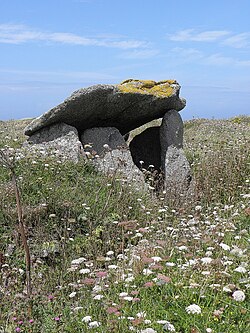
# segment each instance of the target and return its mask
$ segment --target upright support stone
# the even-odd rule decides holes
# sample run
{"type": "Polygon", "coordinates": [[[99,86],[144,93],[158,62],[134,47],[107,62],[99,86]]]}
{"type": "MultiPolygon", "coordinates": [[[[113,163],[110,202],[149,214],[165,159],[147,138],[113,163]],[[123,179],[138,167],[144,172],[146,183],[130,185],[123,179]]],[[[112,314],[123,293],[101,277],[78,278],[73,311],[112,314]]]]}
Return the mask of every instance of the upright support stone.
{"type": "Polygon", "coordinates": [[[81,137],[81,142],[85,145],[89,145],[92,147],[85,147],[85,150],[95,154],[97,154],[101,156],[102,154],[107,152],[107,148],[104,147],[104,145],[108,145],[111,150],[123,148],[127,148],[127,145],[123,137],[119,131],[119,130],[113,127],[96,127],[85,130],[82,134],[81,137]]]}
{"type": "Polygon", "coordinates": [[[178,196],[182,194],[185,195],[189,189],[191,180],[191,168],[182,148],[183,146],[183,122],[179,113],[175,110],[170,110],[164,115],[160,129],[161,158],[162,170],[163,168],[165,179],[165,188],[169,194],[178,195],[178,196]]]}
{"type": "Polygon", "coordinates": [[[41,129],[30,136],[23,146],[31,154],[43,156],[54,156],[60,158],[64,160],[71,160],[75,162],[78,161],[83,147],[79,139],[78,133],[76,129],[72,126],[62,123],[58,123],[41,129]]]}
{"type": "Polygon", "coordinates": [[[81,136],[81,141],[84,146],[85,151],[89,152],[92,156],[92,160],[98,171],[111,175],[121,175],[123,179],[127,181],[132,182],[140,183],[140,187],[144,186],[144,179],[143,175],[139,169],[137,169],[133,162],[131,154],[125,141],[123,137],[120,132],[116,128],[112,127],[99,127],[85,130],[81,136]]]}
{"type": "Polygon", "coordinates": [[[181,117],[179,113],[175,110],[171,110],[171,111],[166,112],[162,120],[162,123],[160,127],[160,134],[161,156],[161,161],[163,169],[164,171],[165,165],[165,160],[166,154],[168,147],[172,146],[177,148],[178,149],[183,147],[183,122],[181,117]]]}

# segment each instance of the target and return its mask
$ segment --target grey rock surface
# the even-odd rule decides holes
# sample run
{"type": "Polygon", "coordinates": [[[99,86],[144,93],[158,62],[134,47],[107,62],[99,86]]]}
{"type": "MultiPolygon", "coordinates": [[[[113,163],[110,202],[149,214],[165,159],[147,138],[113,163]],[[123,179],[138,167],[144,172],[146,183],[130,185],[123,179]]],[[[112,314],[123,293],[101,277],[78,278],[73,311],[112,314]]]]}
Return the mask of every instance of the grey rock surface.
{"type": "Polygon", "coordinates": [[[73,127],[63,123],[58,123],[44,128],[30,136],[27,141],[24,145],[24,148],[30,152],[30,153],[48,156],[55,156],[62,159],[73,160],[71,161],[77,162],[83,148],[81,143],[79,140],[77,129],[73,127]]]}
{"type": "Polygon", "coordinates": [[[84,147],[84,151],[89,151],[91,154],[93,151],[99,155],[101,155],[109,150],[118,149],[127,147],[127,145],[123,137],[120,132],[116,128],[112,127],[99,127],[95,128],[92,128],[85,130],[81,136],[81,141],[84,147]],[[108,147],[103,147],[108,144],[108,147]],[[89,148],[88,145],[92,145],[89,148]]]}
{"type": "Polygon", "coordinates": [[[119,178],[124,182],[129,183],[133,186],[139,186],[140,189],[145,189],[146,187],[144,177],[141,171],[134,165],[129,149],[123,149],[115,149],[111,151],[106,152],[103,157],[94,159],[93,162],[97,169],[105,174],[115,176],[119,178]]]}
{"type": "Polygon", "coordinates": [[[183,148],[183,122],[179,113],[175,110],[170,110],[164,115],[160,129],[161,160],[161,164],[164,172],[165,184],[165,188],[169,194],[177,196],[181,195],[186,196],[190,190],[190,186],[192,178],[191,173],[191,169],[188,161],[185,155],[183,148]]]}
{"type": "Polygon", "coordinates": [[[118,85],[97,85],[81,89],[75,92],[62,103],[42,115],[31,122],[26,128],[25,133],[29,136],[42,128],[58,122],[63,122],[76,128],[80,134],[87,128],[98,127],[116,127],[122,135],[154,119],[162,117],[168,110],[175,109],[179,111],[185,107],[185,100],[179,97],[180,85],[175,81],[170,81],[154,82],[153,86],[149,87],[144,81],[134,80],[128,80],[118,85]]]}
{"type": "Polygon", "coordinates": [[[155,127],[150,127],[145,130],[141,133],[132,139],[129,146],[133,160],[136,166],[141,169],[141,168],[148,169],[150,165],[153,165],[155,170],[161,171],[161,153],[159,125],[155,127]]]}
{"type": "Polygon", "coordinates": [[[131,154],[125,141],[122,135],[116,128],[112,127],[102,127],[98,128],[93,128],[85,130],[81,137],[81,141],[84,147],[84,151],[91,153],[92,161],[98,171],[102,172],[109,175],[120,175],[125,180],[129,182],[144,183],[144,179],[143,175],[139,169],[134,165],[131,154]]]}
{"type": "Polygon", "coordinates": [[[191,168],[182,148],[177,148],[172,145],[167,149],[165,157],[165,166],[164,170],[165,176],[165,188],[168,193],[176,194],[180,195],[181,194],[185,195],[189,190],[192,178],[191,173],[191,168]]]}
{"type": "Polygon", "coordinates": [[[166,154],[168,147],[172,146],[178,148],[182,148],[183,146],[183,122],[179,113],[175,110],[171,110],[167,112],[166,112],[162,120],[162,123],[160,127],[160,134],[161,156],[161,161],[163,167],[164,167],[166,154]]]}

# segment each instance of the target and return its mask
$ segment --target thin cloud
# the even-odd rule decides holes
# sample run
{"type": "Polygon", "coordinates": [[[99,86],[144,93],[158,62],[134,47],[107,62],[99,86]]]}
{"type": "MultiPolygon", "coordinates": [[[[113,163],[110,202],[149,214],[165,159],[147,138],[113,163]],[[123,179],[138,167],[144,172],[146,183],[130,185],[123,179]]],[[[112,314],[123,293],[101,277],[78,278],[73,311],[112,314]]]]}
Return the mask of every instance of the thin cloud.
{"type": "Polygon", "coordinates": [[[156,56],[160,53],[158,50],[151,49],[145,50],[133,50],[129,52],[124,53],[120,55],[120,58],[127,59],[147,59],[152,58],[156,56]]]}
{"type": "Polygon", "coordinates": [[[190,60],[192,61],[196,59],[200,59],[204,57],[203,53],[200,51],[196,49],[192,48],[186,48],[176,47],[171,50],[171,52],[175,54],[175,57],[177,54],[177,56],[182,58],[186,60],[184,61],[188,61],[190,60]]]}
{"type": "Polygon", "coordinates": [[[171,35],[169,35],[169,39],[173,41],[187,41],[206,42],[211,42],[219,40],[224,37],[230,34],[230,32],[225,30],[217,30],[205,31],[200,33],[196,33],[194,29],[185,29],[187,30],[182,30],[171,35]]]}
{"type": "Polygon", "coordinates": [[[65,44],[74,45],[89,46],[93,46],[108,47],[122,49],[127,49],[148,48],[150,44],[144,41],[136,40],[117,40],[117,38],[90,38],[83,36],[71,33],[63,32],[46,32],[35,30],[31,28],[21,25],[9,24],[0,24],[0,43],[16,44],[20,44],[30,42],[45,42],[65,44]]]}
{"type": "Polygon", "coordinates": [[[73,2],[80,3],[90,3],[94,1],[92,0],[73,0],[73,2]]]}
{"type": "Polygon", "coordinates": [[[242,60],[231,57],[225,56],[219,53],[212,54],[208,55],[201,51],[193,48],[183,48],[177,47],[179,48],[174,48],[170,51],[174,54],[174,60],[183,63],[193,62],[198,63],[203,65],[224,66],[234,66],[249,67],[250,65],[250,60],[242,60]]]}
{"type": "Polygon", "coordinates": [[[203,58],[203,61],[205,64],[221,66],[219,65],[237,65],[238,61],[233,58],[221,55],[222,54],[216,53],[218,54],[213,54],[203,58]]]}
{"type": "Polygon", "coordinates": [[[236,48],[242,48],[249,47],[250,45],[250,33],[248,32],[244,33],[243,33],[235,35],[224,40],[223,44],[229,46],[236,48]]]}
{"type": "Polygon", "coordinates": [[[1,69],[0,67],[0,72],[3,76],[3,74],[13,75],[13,77],[18,78],[18,81],[21,76],[24,80],[28,80],[30,78],[33,80],[47,81],[56,80],[67,80],[69,79],[74,80],[76,80],[74,79],[87,81],[112,80],[116,79],[116,77],[112,75],[108,74],[95,72],[67,71],[33,71],[25,70],[5,69],[1,69]]]}

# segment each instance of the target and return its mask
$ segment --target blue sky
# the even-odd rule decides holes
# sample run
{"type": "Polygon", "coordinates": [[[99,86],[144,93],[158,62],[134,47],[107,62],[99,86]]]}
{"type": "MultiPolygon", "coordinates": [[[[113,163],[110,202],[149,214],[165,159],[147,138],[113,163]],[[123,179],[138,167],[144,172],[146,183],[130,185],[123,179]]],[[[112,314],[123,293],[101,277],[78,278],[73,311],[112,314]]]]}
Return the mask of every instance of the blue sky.
{"type": "Polygon", "coordinates": [[[131,78],[160,80],[165,79],[176,79],[181,85],[181,95],[187,99],[187,106],[181,113],[184,119],[201,118],[227,118],[242,114],[250,114],[250,0],[212,0],[208,1],[194,0],[20,0],[0,0],[0,120],[35,117],[60,103],[74,91],[82,87],[100,83],[118,83],[124,79],[131,78]]]}

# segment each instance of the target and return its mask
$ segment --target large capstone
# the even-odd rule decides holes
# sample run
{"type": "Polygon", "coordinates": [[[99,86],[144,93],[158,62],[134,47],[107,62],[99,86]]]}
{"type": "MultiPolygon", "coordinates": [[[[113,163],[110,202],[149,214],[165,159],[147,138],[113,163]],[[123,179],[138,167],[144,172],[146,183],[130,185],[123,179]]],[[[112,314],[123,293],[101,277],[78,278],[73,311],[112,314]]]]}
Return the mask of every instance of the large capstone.
{"type": "Polygon", "coordinates": [[[185,107],[185,100],[179,97],[180,86],[175,80],[169,80],[157,82],[153,81],[134,80],[130,79],[123,82],[117,85],[97,85],[90,87],[81,89],[75,92],[62,103],[37,118],[28,125],[24,134],[30,135],[43,128],[55,123],[62,122],[75,127],[80,133],[89,128],[96,127],[114,127],[118,129],[122,135],[154,119],[162,117],[169,110],[174,109],[179,111],[185,107]]]}

